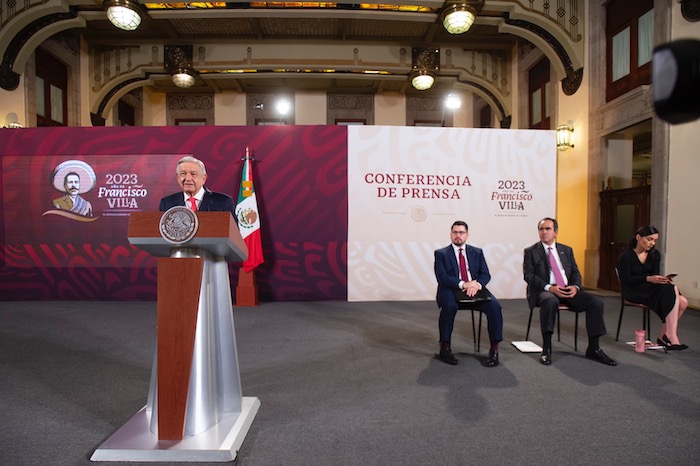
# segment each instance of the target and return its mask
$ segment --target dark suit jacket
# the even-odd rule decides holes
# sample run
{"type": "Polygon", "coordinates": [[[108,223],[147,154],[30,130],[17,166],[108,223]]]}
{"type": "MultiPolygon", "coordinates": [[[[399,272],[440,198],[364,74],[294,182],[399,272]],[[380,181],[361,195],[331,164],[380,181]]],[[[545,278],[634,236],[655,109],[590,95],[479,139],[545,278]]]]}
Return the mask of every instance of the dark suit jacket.
{"type": "MultiPolygon", "coordinates": [[[[229,211],[235,217],[235,206],[232,198],[225,194],[212,191],[205,187],[205,193],[199,206],[197,211],[229,211]]],[[[185,206],[184,196],[182,192],[178,192],[165,197],[161,199],[159,209],[161,211],[165,211],[176,206],[185,206]]]]}
{"type": "MultiPolygon", "coordinates": [[[[437,295],[436,298],[438,307],[443,308],[442,304],[448,300],[455,301],[455,296],[454,291],[459,289],[460,276],[459,267],[452,245],[435,251],[435,273],[438,283],[437,295]]],[[[466,257],[472,279],[478,281],[482,286],[482,291],[488,295],[491,296],[486,287],[491,278],[490,274],[482,249],[466,244],[466,257]]]]}
{"type": "MultiPolygon", "coordinates": [[[[531,308],[536,307],[536,301],[539,294],[544,291],[545,286],[549,284],[550,272],[550,268],[549,261],[541,242],[538,242],[524,250],[524,259],[523,266],[524,278],[527,284],[527,296],[528,302],[531,308]]],[[[575,260],[572,248],[560,243],[556,243],[556,247],[569,284],[581,288],[582,286],[582,279],[575,260]]]]}

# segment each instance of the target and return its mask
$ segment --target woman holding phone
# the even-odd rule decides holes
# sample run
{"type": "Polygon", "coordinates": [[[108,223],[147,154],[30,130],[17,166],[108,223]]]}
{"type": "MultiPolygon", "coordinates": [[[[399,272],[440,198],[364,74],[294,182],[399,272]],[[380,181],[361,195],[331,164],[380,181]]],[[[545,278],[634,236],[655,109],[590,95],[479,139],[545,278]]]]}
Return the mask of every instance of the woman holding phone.
{"type": "Polygon", "coordinates": [[[688,300],[681,295],[676,285],[672,281],[674,274],[666,276],[660,274],[661,253],[654,248],[659,236],[658,230],[653,225],[647,225],[639,228],[625,250],[621,254],[618,259],[618,269],[622,288],[626,299],[645,305],[659,315],[662,323],[657,343],[664,346],[669,350],[683,350],[689,347],[684,344],[680,343],[677,332],[679,319],[688,307],[688,300]]]}

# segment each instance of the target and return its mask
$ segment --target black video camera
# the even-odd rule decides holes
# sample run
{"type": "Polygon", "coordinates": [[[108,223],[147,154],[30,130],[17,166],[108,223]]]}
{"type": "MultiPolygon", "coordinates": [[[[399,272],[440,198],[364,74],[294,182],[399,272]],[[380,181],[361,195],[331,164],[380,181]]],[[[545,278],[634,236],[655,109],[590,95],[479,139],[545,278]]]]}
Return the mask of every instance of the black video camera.
{"type": "Polygon", "coordinates": [[[657,115],[662,119],[672,124],[677,124],[690,122],[700,118],[700,40],[686,39],[675,41],[658,46],[654,49],[652,64],[652,91],[654,107],[657,115]]]}

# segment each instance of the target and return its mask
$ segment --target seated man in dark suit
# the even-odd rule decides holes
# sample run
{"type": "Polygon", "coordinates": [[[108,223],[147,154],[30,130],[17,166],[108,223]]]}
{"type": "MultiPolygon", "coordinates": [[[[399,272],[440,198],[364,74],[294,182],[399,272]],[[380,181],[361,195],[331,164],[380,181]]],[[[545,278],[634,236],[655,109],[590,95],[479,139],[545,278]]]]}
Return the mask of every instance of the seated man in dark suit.
{"type": "Polygon", "coordinates": [[[551,365],[551,341],[559,304],[564,303],[576,311],[586,312],[586,327],[589,340],[586,357],[614,367],[617,363],[607,356],[599,346],[599,337],[606,333],[603,315],[603,302],[601,298],[582,290],[582,280],[571,247],[555,242],[558,230],[558,222],[552,218],[544,218],[538,224],[540,241],[525,249],[523,266],[524,278],[527,284],[527,295],[528,303],[531,308],[540,306],[540,319],[543,338],[543,349],[539,361],[544,365],[551,365]],[[554,266],[550,265],[553,260],[554,266]]]}
{"type": "Polygon", "coordinates": [[[435,274],[438,282],[437,303],[440,309],[439,324],[440,346],[439,359],[448,364],[454,365],[458,362],[451,350],[451,336],[460,298],[483,298],[483,300],[474,304],[475,308],[486,315],[488,323],[488,331],[491,344],[486,364],[489,368],[499,365],[498,344],[503,339],[502,334],[503,322],[500,303],[496,299],[485,287],[491,279],[482,249],[466,244],[468,236],[468,225],[462,221],[456,221],[451,228],[451,245],[435,251],[435,274]]]}
{"type": "Polygon", "coordinates": [[[204,186],[207,176],[205,165],[202,161],[191,156],[186,156],[178,161],[176,169],[176,175],[179,183],[182,188],[182,192],[172,194],[161,199],[159,209],[161,211],[165,211],[175,206],[185,206],[189,207],[193,210],[204,211],[228,211],[236,218],[235,206],[232,198],[226,194],[214,192],[204,186]]]}

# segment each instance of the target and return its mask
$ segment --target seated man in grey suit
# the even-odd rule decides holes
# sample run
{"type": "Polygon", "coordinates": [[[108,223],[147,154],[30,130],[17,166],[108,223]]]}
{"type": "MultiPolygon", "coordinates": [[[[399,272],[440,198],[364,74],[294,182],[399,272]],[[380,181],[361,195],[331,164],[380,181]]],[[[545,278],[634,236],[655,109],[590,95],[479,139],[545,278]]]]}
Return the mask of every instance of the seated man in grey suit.
{"type": "Polygon", "coordinates": [[[539,361],[544,365],[551,365],[551,341],[559,304],[564,303],[576,311],[586,312],[586,327],[589,340],[586,357],[614,367],[617,363],[607,356],[599,346],[599,337],[606,333],[603,315],[603,302],[600,297],[590,294],[581,289],[582,281],[571,247],[555,242],[558,230],[558,221],[552,218],[544,218],[538,224],[540,241],[525,249],[523,266],[524,278],[527,284],[527,295],[528,303],[531,308],[540,306],[540,319],[543,338],[543,349],[539,361]]]}
{"type": "Polygon", "coordinates": [[[232,198],[226,194],[214,192],[204,186],[207,176],[205,165],[202,161],[191,156],[186,156],[179,160],[176,167],[176,176],[183,191],[172,194],[161,199],[159,209],[161,211],[165,211],[175,206],[185,206],[197,211],[228,211],[236,218],[235,206],[232,198]]]}
{"type": "Polygon", "coordinates": [[[437,304],[440,309],[439,324],[440,348],[438,358],[448,364],[454,365],[458,362],[451,350],[451,336],[460,298],[483,298],[483,301],[473,304],[475,308],[486,315],[488,323],[488,331],[491,344],[486,364],[489,368],[499,365],[498,344],[503,339],[502,334],[503,321],[500,304],[486,288],[491,277],[482,250],[466,243],[469,234],[467,224],[462,221],[455,221],[451,228],[451,245],[435,251],[435,261],[434,268],[438,284],[437,295],[437,304]]]}

